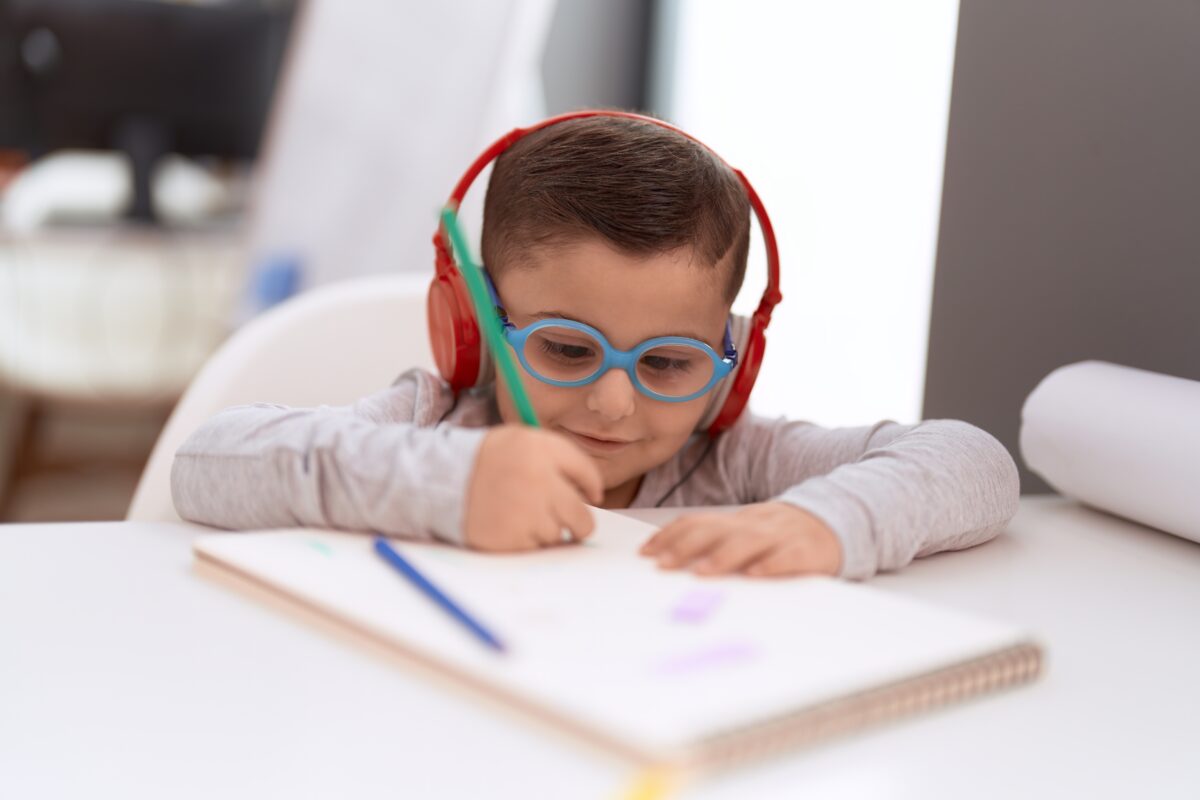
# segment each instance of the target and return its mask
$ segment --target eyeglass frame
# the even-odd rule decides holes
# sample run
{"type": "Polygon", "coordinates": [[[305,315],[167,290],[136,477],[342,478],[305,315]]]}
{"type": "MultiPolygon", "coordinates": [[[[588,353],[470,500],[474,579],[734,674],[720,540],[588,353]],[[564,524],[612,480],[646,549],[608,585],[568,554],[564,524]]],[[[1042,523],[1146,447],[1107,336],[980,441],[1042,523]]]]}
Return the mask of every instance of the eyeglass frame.
{"type": "Polygon", "coordinates": [[[710,346],[701,340],[678,336],[657,337],[646,340],[629,350],[615,348],[599,330],[583,322],[562,318],[541,319],[520,329],[509,320],[489,273],[482,269],[490,297],[499,319],[505,340],[513,349],[527,374],[546,384],[568,388],[583,386],[593,383],[613,368],[619,368],[627,374],[632,385],[645,396],[665,402],[686,402],[701,397],[709,392],[722,380],[729,376],[737,365],[739,356],[732,337],[731,321],[726,322],[723,344],[725,355],[721,356],[710,346]],[[602,362],[595,372],[586,378],[574,381],[562,381],[546,377],[531,367],[526,358],[525,345],[528,336],[540,329],[551,326],[568,328],[586,333],[599,343],[603,351],[602,362]],[[697,348],[706,354],[713,362],[713,373],[706,385],[691,394],[678,397],[659,394],[643,384],[636,371],[637,362],[645,352],[663,345],[685,345],[697,348]]]}

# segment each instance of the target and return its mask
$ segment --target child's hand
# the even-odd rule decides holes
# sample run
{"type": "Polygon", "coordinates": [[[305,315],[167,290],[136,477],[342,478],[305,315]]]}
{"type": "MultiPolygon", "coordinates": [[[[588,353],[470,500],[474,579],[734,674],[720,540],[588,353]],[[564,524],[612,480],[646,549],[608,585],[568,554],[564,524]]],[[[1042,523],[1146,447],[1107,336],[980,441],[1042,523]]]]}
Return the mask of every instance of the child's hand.
{"type": "Polygon", "coordinates": [[[468,489],[465,529],[466,542],[470,547],[487,551],[518,551],[563,543],[563,529],[569,530],[574,539],[580,540],[593,533],[594,523],[587,501],[597,505],[603,500],[603,479],[596,464],[569,440],[557,434],[522,426],[506,425],[489,430],[480,447],[468,489]]]}
{"type": "Polygon", "coordinates": [[[657,559],[660,567],[672,569],[686,567],[700,575],[717,575],[738,572],[752,576],[777,576],[807,574],[836,575],[840,571],[842,556],[840,543],[834,533],[818,518],[798,507],[782,502],[768,502],[747,506],[733,513],[706,513],[685,515],[664,527],[642,546],[640,553],[657,559]]]}

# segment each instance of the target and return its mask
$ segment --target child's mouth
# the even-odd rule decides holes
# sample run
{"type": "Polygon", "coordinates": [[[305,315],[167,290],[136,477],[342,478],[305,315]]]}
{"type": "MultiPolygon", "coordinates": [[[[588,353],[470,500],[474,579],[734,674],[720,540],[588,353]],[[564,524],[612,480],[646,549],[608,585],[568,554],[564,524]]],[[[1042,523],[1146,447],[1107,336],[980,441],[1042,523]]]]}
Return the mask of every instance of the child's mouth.
{"type": "Polygon", "coordinates": [[[613,454],[628,448],[633,442],[627,440],[607,439],[595,437],[569,430],[564,428],[563,430],[574,440],[589,451],[604,454],[613,454]]]}

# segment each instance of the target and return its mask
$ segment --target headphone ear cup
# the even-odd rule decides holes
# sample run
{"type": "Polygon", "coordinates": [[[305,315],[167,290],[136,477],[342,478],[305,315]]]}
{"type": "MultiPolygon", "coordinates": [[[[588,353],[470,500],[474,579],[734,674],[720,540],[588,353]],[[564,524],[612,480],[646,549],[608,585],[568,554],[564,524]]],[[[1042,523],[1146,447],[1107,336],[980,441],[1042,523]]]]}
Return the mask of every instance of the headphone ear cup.
{"type": "MultiPolygon", "coordinates": [[[[705,412],[696,428],[697,432],[709,432],[712,436],[720,431],[709,430],[724,409],[740,374],[746,367],[752,323],[751,318],[731,313],[730,319],[731,335],[739,356],[739,363],[730,374],[711,393],[705,412]]],[[[746,403],[742,400],[742,407],[746,403]]]]}
{"type": "Polygon", "coordinates": [[[456,271],[439,269],[431,283],[427,297],[427,323],[434,359],[442,378],[448,382],[455,393],[476,385],[480,376],[482,352],[480,330],[473,314],[463,279],[456,271]]]}
{"type": "Polygon", "coordinates": [[[443,230],[440,225],[433,238],[435,253],[435,273],[427,295],[427,325],[435,362],[441,375],[455,393],[491,382],[495,376],[491,357],[483,341],[466,282],[454,262],[443,230]]]}
{"type": "Polygon", "coordinates": [[[496,378],[495,364],[489,348],[486,343],[481,341],[479,348],[479,356],[476,380],[472,386],[474,387],[485,386],[494,382],[496,378]]]}

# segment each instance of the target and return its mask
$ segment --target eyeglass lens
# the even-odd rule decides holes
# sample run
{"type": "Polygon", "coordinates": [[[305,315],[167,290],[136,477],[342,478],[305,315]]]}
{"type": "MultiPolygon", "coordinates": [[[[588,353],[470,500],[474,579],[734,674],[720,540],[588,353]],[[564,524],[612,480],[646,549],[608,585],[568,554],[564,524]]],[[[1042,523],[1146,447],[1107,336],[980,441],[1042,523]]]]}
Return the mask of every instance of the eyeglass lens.
{"type": "MultiPolygon", "coordinates": [[[[530,369],[543,378],[565,382],[581,381],[594,376],[603,366],[604,350],[602,344],[586,332],[571,328],[549,325],[531,332],[524,344],[524,358],[530,369]]],[[[714,364],[709,354],[698,347],[682,344],[657,346],[641,354],[637,361],[636,370],[638,381],[647,389],[657,394],[670,397],[683,397],[703,389],[713,376],[714,364]]]]}

